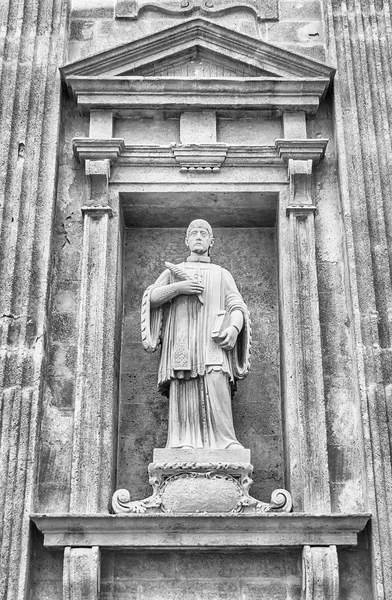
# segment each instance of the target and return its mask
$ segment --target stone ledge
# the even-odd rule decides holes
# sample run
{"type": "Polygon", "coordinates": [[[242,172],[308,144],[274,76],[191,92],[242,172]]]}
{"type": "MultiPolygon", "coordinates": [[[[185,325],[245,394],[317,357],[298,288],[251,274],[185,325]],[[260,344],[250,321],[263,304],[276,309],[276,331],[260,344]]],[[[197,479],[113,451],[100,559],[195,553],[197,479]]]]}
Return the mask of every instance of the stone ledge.
{"type": "Polygon", "coordinates": [[[330,82],[329,78],[308,78],[284,79],[280,77],[240,78],[196,78],[184,79],[173,77],[145,77],[131,76],[107,77],[75,76],[71,75],[67,77],[67,82],[81,111],[87,113],[91,110],[113,110],[159,108],[169,108],[178,110],[205,109],[213,110],[230,108],[284,110],[303,110],[309,114],[316,114],[320,100],[324,97],[330,82]]]}
{"type": "Polygon", "coordinates": [[[292,513],[268,514],[237,515],[217,514],[212,515],[194,514],[184,516],[163,514],[149,515],[132,514],[128,515],[118,515],[32,514],[31,519],[44,535],[44,545],[51,548],[100,546],[105,548],[120,549],[118,548],[173,549],[250,548],[335,545],[357,545],[357,534],[363,530],[371,516],[369,513],[351,514],[318,514],[292,513]]]}

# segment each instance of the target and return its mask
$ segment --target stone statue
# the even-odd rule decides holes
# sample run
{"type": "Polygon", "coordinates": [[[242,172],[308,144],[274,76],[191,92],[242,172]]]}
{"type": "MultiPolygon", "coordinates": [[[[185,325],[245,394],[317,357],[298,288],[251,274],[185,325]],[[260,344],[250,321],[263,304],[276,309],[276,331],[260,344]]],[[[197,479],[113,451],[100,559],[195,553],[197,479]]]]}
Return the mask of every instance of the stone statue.
{"type": "Polygon", "coordinates": [[[188,227],[185,242],[190,251],[190,255],[185,262],[178,265],[166,264],[167,268],[153,284],[144,292],[142,308],[142,337],[145,350],[153,353],[161,343],[161,353],[158,378],[158,386],[161,392],[169,396],[169,419],[167,448],[193,448],[227,449],[231,447],[242,447],[235,435],[232,416],[231,400],[237,381],[248,374],[251,335],[248,311],[231,274],[226,269],[211,263],[210,252],[214,242],[211,226],[205,220],[194,220],[188,227]]]}
{"type": "Polygon", "coordinates": [[[154,449],[153,460],[148,467],[149,481],[153,489],[152,495],[142,500],[132,500],[128,489],[119,489],[113,494],[112,507],[116,514],[154,513],[177,514],[205,513],[234,515],[273,512],[291,512],[292,500],[287,490],[274,490],[268,504],[249,495],[253,467],[250,461],[250,450],[243,447],[236,438],[232,418],[231,399],[237,381],[248,374],[251,337],[250,323],[247,308],[230,273],[225,269],[210,262],[210,250],[214,243],[211,226],[205,220],[195,220],[188,226],[185,241],[191,253],[185,262],[177,265],[166,262],[167,269],[144,293],[142,307],[142,337],[144,348],[152,353],[162,344],[157,387],[169,397],[169,423],[166,449],[154,449]]]}

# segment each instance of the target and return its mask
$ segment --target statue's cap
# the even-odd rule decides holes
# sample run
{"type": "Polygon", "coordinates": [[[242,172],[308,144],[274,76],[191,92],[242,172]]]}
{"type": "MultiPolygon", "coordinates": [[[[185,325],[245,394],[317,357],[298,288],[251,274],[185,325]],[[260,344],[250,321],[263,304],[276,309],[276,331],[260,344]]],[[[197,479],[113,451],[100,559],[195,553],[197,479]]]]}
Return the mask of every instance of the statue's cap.
{"type": "Polygon", "coordinates": [[[203,229],[207,230],[210,235],[213,236],[213,234],[211,226],[208,222],[202,219],[196,219],[191,222],[188,227],[187,230],[186,236],[188,237],[188,236],[193,229],[203,229]]]}

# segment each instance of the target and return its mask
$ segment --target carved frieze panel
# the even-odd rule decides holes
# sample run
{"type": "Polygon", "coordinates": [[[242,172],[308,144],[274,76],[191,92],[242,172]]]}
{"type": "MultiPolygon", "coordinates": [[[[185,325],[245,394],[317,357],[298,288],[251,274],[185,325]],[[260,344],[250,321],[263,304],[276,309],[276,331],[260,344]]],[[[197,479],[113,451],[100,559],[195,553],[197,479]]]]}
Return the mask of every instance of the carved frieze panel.
{"type": "Polygon", "coordinates": [[[117,0],[116,7],[116,18],[120,18],[137,19],[143,9],[156,9],[164,13],[176,15],[182,15],[187,16],[197,11],[205,15],[214,15],[223,13],[230,11],[245,9],[253,13],[258,20],[278,20],[278,4],[277,0],[117,0]]]}

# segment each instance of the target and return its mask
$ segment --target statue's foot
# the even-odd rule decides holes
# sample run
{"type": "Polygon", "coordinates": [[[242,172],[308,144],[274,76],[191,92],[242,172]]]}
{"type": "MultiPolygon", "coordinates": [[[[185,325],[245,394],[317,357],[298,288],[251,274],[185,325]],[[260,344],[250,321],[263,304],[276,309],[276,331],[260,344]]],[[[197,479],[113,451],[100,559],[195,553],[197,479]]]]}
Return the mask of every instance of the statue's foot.
{"type": "Polygon", "coordinates": [[[229,449],[234,447],[235,448],[244,448],[244,446],[238,442],[234,442],[228,445],[226,449],[229,449]]]}

